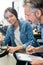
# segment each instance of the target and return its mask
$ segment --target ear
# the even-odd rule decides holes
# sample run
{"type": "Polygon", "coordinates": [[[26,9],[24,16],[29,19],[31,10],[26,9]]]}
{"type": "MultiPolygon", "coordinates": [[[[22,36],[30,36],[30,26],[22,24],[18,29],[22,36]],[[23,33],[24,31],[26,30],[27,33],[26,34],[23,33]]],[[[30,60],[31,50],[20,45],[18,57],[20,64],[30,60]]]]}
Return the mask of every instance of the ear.
{"type": "Polygon", "coordinates": [[[38,18],[40,18],[41,14],[41,10],[38,9],[36,12],[37,19],[38,18]]]}

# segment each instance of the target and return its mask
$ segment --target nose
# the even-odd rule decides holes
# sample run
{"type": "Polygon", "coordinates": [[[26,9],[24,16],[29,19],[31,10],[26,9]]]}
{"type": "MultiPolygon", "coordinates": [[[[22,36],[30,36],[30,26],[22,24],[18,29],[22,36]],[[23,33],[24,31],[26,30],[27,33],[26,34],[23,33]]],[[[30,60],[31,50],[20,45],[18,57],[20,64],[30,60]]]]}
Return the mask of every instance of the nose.
{"type": "Polygon", "coordinates": [[[8,22],[12,21],[11,20],[10,16],[8,19],[8,22]]]}

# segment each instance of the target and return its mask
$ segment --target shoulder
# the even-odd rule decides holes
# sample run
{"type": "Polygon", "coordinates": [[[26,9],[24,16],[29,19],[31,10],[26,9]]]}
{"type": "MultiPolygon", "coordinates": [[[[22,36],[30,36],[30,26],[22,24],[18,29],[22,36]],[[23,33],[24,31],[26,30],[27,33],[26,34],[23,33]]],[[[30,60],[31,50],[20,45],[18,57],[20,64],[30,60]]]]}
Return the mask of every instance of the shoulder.
{"type": "Polygon", "coordinates": [[[24,24],[23,24],[25,27],[32,28],[30,22],[28,21],[24,21],[24,24]]]}
{"type": "Polygon", "coordinates": [[[22,21],[22,26],[21,24],[22,28],[22,29],[31,30],[32,30],[32,29],[31,25],[29,21],[22,21]]]}
{"type": "Polygon", "coordinates": [[[23,25],[27,25],[31,26],[30,22],[29,21],[21,20],[20,19],[20,23],[23,25]]]}
{"type": "Polygon", "coordinates": [[[13,25],[10,25],[7,30],[7,32],[9,32],[13,29],[13,25]]]}

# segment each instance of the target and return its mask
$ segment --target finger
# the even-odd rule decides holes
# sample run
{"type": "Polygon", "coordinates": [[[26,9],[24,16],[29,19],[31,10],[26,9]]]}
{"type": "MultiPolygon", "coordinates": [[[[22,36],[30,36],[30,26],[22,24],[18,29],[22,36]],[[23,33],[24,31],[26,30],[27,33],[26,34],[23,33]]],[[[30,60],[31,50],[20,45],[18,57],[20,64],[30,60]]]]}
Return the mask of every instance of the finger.
{"type": "Polygon", "coordinates": [[[32,49],[28,49],[26,52],[26,53],[31,54],[33,53],[33,50],[32,49]]]}
{"type": "Polygon", "coordinates": [[[8,52],[10,50],[10,46],[7,50],[8,52]]]}
{"type": "Polygon", "coordinates": [[[27,52],[27,54],[32,54],[34,52],[27,52]]]}
{"type": "Polygon", "coordinates": [[[31,47],[30,44],[26,49],[27,52],[31,47]]]}
{"type": "Polygon", "coordinates": [[[31,46],[30,44],[27,48],[27,49],[31,48],[31,46]]]}
{"type": "Polygon", "coordinates": [[[29,46],[25,49],[27,50],[31,47],[29,46]]]}
{"type": "Polygon", "coordinates": [[[6,51],[9,51],[9,53],[12,53],[12,50],[10,48],[6,51]]]}
{"type": "Polygon", "coordinates": [[[34,49],[30,48],[25,50],[28,52],[34,51],[32,50],[34,49]]]}

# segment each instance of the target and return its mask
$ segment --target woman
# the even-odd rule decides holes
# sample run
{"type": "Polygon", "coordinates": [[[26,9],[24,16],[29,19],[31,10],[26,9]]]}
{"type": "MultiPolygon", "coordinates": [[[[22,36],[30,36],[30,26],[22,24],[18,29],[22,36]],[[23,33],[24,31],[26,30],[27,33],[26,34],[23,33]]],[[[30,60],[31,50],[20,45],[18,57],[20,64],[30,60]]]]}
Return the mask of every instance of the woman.
{"type": "MultiPolygon", "coordinates": [[[[8,29],[6,33],[6,35],[4,41],[5,45],[7,45],[11,40],[11,47],[8,48],[8,50],[9,52],[14,54],[15,58],[16,56],[14,52],[18,51],[19,53],[19,50],[23,49],[21,50],[25,49],[28,45],[36,46],[40,46],[39,45],[35,40],[33,34],[32,29],[29,23],[29,22],[20,21],[18,20],[18,16],[16,10],[10,7],[6,9],[4,13],[4,16],[6,20],[10,23],[11,23],[11,25],[8,29]]],[[[17,64],[15,65],[25,65],[26,62],[21,61],[17,60],[17,64]]],[[[0,42],[2,42],[2,37],[0,37],[0,42]]],[[[23,51],[22,50],[22,52],[23,52],[23,51]]],[[[17,59],[17,58],[16,57],[16,59],[17,59]]]]}

